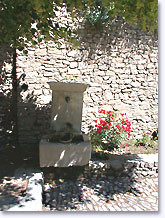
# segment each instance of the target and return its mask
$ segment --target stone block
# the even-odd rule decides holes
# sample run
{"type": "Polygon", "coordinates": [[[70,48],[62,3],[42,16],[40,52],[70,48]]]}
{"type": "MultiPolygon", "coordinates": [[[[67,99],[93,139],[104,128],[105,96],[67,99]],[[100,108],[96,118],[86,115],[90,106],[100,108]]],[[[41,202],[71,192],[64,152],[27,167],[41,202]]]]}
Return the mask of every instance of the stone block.
{"type": "Polygon", "coordinates": [[[115,171],[119,171],[123,170],[123,163],[119,160],[114,160],[112,161],[111,161],[110,165],[113,170],[115,171]]]}

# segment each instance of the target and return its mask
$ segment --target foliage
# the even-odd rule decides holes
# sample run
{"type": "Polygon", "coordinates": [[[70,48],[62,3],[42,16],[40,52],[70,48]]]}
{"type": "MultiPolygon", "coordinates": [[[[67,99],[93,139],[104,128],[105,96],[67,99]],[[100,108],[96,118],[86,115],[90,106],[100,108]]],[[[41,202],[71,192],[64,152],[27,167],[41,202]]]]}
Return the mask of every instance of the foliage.
{"type": "Polygon", "coordinates": [[[152,139],[154,140],[158,140],[158,129],[152,133],[152,139]]]}
{"type": "Polygon", "coordinates": [[[88,5],[84,4],[84,10],[85,8],[83,15],[84,13],[84,22],[86,26],[91,26],[97,29],[103,27],[110,18],[113,18],[110,13],[113,7],[113,2],[110,1],[109,3],[104,1],[99,0],[95,0],[97,1],[94,1],[92,6],[90,8],[88,5]],[[112,5],[112,7],[109,6],[112,5]],[[106,6],[108,5],[109,7],[106,6]]]}
{"type": "Polygon", "coordinates": [[[57,1],[49,0],[6,0],[4,1],[0,1],[0,23],[1,27],[0,32],[0,45],[4,43],[9,43],[14,48],[21,50],[23,50],[28,44],[30,42],[34,45],[38,44],[43,40],[53,40],[57,42],[59,38],[64,38],[68,37],[72,38],[71,33],[71,29],[69,25],[61,25],[57,19],[57,13],[60,7],[66,6],[70,11],[76,6],[80,5],[81,1],[77,0],[76,1],[62,0],[55,0],[57,1]]]}
{"type": "Polygon", "coordinates": [[[97,148],[105,150],[112,150],[115,148],[119,148],[121,145],[122,140],[125,140],[130,137],[131,128],[131,124],[126,115],[127,114],[111,111],[106,111],[102,109],[98,111],[101,115],[101,117],[97,120],[95,120],[96,126],[92,127],[90,133],[91,143],[97,148]]]}
{"type": "Polygon", "coordinates": [[[143,146],[147,147],[148,146],[153,147],[154,140],[153,140],[151,135],[149,134],[151,133],[147,133],[143,134],[143,135],[141,139],[137,139],[136,143],[134,144],[137,146],[143,146]]]}
{"type": "Polygon", "coordinates": [[[13,48],[17,48],[23,50],[28,44],[30,41],[34,45],[41,42],[43,40],[53,40],[57,42],[59,38],[69,38],[70,40],[73,38],[72,34],[72,30],[69,24],[64,25],[60,25],[60,24],[57,18],[58,16],[59,7],[66,7],[69,12],[71,12],[72,17],[77,17],[77,14],[81,12],[81,14],[86,22],[98,27],[105,24],[108,20],[113,20],[117,16],[121,17],[127,21],[131,24],[138,23],[143,30],[149,30],[153,31],[157,30],[158,24],[158,0],[120,0],[116,1],[108,0],[76,0],[72,1],[68,0],[23,0],[5,0],[0,2],[0,45],[4,43],[9,43],[13,48]]]}
{"type": "Polygon", "coordinates": [[[103,25],[108,21],[112,21],[115,17],[121,18],[125,21],[132,25],[137,23],[142,30],[145,31],[157,32],[158,28],[158,1],[156,0],[120,0],[116,1],[110,0],[95,0],[91,6],[85,5],[85,9],[84,14],[86,23],[91,25],[92,27],[99,28],[103,25]]]}
{"type": "Polygon", "coordinates": [[[1,72],[0,75],[0,84],[3,84],[6,80],[6,76],[5,72],[1,72]]]}
{"type": "Polygon", "coordinates": [[[157,153],[158,149],[158,140],[152,138],[154,137],[148,133],[146,133],[139,139],[138,140],[135,136],[130,139],[124,143],[122,144],[121,149],[124,153],[133,153],[137,154],[142,153],[140,154],[149,153],[157,153]]]}

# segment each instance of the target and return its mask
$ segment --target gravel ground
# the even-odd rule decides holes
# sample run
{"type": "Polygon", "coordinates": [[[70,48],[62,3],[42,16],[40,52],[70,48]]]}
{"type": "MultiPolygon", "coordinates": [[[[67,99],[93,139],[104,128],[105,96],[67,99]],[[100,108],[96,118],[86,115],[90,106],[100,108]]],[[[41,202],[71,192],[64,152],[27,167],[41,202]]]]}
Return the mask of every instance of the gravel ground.
{"type": "Polygon", "coordinates": [[[74,179],[64,178],[52,178],[51,181],[45,183],[44,187],[43,200],[44,210],[49,211],[158,211],[158,178],[136,178],[120,177],[110,176],[105,173],[89,173],[91,174],[86,173],[85,177],[81,176],[74,179]]]}

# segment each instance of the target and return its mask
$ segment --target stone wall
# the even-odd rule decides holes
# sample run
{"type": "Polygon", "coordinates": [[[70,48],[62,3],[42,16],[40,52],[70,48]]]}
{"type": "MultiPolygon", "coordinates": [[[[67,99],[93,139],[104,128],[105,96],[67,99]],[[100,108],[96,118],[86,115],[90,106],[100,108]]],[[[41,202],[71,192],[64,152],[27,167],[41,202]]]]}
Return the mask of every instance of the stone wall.
{"type": "Polygon", "coordinates": [[[19,134],[21,143],[37,143],[42,135],[48,131],[50,122],[51,92],[47,82],[52,80],[62,82],[76,82],[89,84],[89,86],[84,94],[84,100],[82,130],[88,133],[89,126],[98,115],[98,109],[102,108],[107,109],[117,109],[122,112],[126,112],[132,123],[132,135],[141,135],[146,131],[151,133],[158,128],[158,41],[157,36],[142,32],[136,26],[132,27],[120,21],[116,20],[107,28],[101,31],[93,32],[89,30],[79,29],[79,40],[81,44],[79,48],[75,48],[63,41],[59,47],[53,42],[43,43],[39,46],[33,47],[29,47],[28,51],[28,55],[24,55],[22,52],[18,52],[17,59],[17,67],[18,77],[24,73],[26,75],[24,80],[20,80],[20,97],[18,106],[19,112],[19,134]],[[28,89],[23,90],[24,84],[28,85],[28,89]]]}

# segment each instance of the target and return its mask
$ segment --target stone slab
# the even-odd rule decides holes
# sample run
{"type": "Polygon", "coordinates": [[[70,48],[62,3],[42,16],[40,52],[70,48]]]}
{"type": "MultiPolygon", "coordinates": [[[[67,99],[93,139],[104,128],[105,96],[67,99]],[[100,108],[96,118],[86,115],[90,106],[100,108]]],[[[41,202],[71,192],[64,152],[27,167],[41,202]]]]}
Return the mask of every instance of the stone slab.
{"type": "Polygon", "coordinates": [[[56,167],[60,167],[79,166],[87,165],[91,157],[91,145],[89,141],[83,142],[77,144],[73,143],[64,144],[60,143],[54,143],[45,141],[47,140],[42,139],[40,142],[39,148],[40,160],[40,167],[49,167],[51,166],[56,167]]]}
{"type": "Polygon", "coordinates": [[[69,83],[59,82],[51,81],[47,83],[51,86],[50,87],[53,91],[62,92],[84,92],[88,86],[88,84],[78,83],[69,83]]]}

